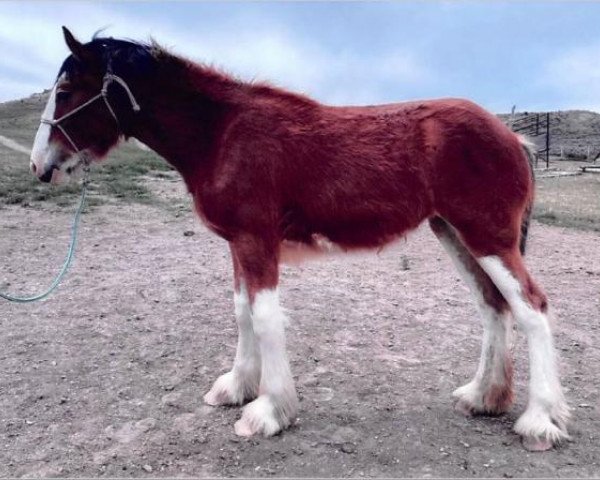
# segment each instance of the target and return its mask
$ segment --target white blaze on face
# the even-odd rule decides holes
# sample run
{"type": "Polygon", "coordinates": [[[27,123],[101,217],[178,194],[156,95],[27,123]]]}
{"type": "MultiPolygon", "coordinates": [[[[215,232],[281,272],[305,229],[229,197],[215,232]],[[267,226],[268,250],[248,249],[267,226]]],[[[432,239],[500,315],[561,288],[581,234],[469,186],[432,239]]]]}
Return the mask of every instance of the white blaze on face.
{"type": "MultiPolygon", "coordinates": [[[[31,161],[35,166],[38,172],[40,173],[44,171],[44,165],[50,149],[49,140],[51,132],[51,126],[41,122],[36,134],[31,154],[31,161]]],[[[54,116],[56,105],[56,92],[58,81],[53,88],[41,118],[52,120],[54,116]]]]}

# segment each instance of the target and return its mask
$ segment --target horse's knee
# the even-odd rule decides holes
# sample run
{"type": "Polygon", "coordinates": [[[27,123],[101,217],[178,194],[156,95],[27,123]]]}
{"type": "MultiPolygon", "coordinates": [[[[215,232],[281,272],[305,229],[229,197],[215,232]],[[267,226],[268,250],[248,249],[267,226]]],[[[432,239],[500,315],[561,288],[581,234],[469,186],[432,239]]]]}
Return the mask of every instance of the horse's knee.
{"type": "Polygon", "coordinates": [[[277,334],[283,331],[284,327],[287,322],[287,318],[279,302],[279,295],[277,289],[272,290],[263,290],[256,293],[252,306],[252,320],[254,332],[258,337],[263,338],[272,334],[277,334]]]}

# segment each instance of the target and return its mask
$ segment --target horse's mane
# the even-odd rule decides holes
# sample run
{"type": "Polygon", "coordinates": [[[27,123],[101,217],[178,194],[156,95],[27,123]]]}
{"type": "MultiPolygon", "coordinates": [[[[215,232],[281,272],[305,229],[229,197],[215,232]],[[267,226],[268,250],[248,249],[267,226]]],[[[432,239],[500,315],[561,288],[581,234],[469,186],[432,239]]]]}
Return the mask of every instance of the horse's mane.
{"type": "MultiPolygon", "coordinates": [[[[110,37],[99,37],[96,33],[92,40],[85,46],[101,58],[106,66],[110,65],[115,71],[124,69],[132,72],[148,74],[153,71],[158,71],[172,79],[174,88],[188,90],[192,93],[203,93],[213,100],[234,102],[241,101],[249,96],[271,99],[297,106],[307,106],[316,105],[315,101],[306,96],[281,89],[266,82],[244,81],[212,65],[192,60],[171,52],[152,38],[147,42],[141,42],[128,39],[117,39],[110,37]]],[[[77,68],[77,62],[71,55],[65,61],[58,74],[77,68]]]]}
{"type": "Polygon", "coordinates": [[[163,46],[151,39],[150,47],[155,57],[160,63],[167,64],[179,71],[188,82],[203,89],[209,85],[213,87],[224,87],[224,94],[248,94],[256,96],[290,102],[299,106],[304,105],[308,106],[317,104],[314,100],[304,95],[279,88],[266,81],[246,81],[216,66],[192,60],[173,53],[163,46]]]}

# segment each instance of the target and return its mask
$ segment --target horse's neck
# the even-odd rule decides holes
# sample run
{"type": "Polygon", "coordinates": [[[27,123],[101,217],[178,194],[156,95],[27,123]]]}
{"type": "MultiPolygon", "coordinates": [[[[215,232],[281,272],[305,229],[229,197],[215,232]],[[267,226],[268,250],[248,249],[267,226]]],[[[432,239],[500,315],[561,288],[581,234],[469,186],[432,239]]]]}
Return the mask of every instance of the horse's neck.
{"type": "MultiPolygon", "coordinates": [[[[134,131],[133,136],[148,146],[168,161],[184,176],[197,175],[199,170],[206,168],[207,156],[217,138],[220,128],[228,115],[231,106],[226,99],[218,100],[213,92],[202,92],[202,82],[198,89],[184,94],[174,86],[162,81],[153,85],[152,91],[147,91],[142,107],[144,110],[143,119],[134,131]]],[[[208,82],[206,88],[217,89],[220,85],[208,82]]]]}

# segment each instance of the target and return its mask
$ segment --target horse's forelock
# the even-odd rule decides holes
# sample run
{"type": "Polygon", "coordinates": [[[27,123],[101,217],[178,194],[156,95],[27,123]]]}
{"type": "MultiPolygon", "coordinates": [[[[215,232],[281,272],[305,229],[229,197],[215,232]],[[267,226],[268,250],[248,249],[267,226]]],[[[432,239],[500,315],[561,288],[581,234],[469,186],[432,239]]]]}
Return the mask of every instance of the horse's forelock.
{"type": "Polygon", "coordinates": [[[72,77],[77,71],[80,67],[80,63],[73,55],[69,55],[65,60],[61,66],[57,75],[56,82],[64,73],[68,77],[72,77]]]}
{"type": "MultiPolygon", "coordinates": [[[[85,48],[98,60],[105,71],[112,70],[121,70],[125,68],[131,72],[146,72],[151,65],[153,65],[156,59],[154,53],[156,46],[154,42],[150,44],[144,44],[130,40],[120,39],[115,39],[111,37],[102,37],[96,36],[102,31],[98,31],[94,35],[93,39],[85,45],[85,48]]],[[[57,76],[57,80],[64,72],[69,77],[75,75],[85,67],[80,60],[71,55],[66,58],[61,67],[57,76]]]]}

